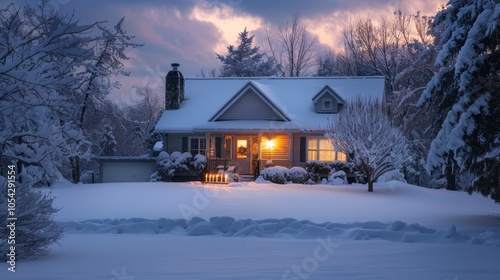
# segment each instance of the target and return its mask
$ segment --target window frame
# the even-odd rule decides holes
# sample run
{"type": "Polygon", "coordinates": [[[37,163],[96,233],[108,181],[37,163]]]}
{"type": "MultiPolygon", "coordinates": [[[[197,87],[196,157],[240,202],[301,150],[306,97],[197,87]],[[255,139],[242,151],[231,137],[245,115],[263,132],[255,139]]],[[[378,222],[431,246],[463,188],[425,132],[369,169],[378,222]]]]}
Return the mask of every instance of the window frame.
{"type": "Polygon", "coordinates": [[[328,99],[324,99],[322,105],[322,109],[325,111],[333,111],[333,99],[329,98],[328,99]],[[329,106],[327,107],[326,105],[328,102],[329,106]]]}
{"type": "Polygon", "coordinates": [[[191,154],[193,157],[197,154],[201,154],[207,157],[210,157],[215,156],[215,138],[213,137],[199,136],[191,136],[189,137],[188,138],[188,150],[191,154]],[[194,149],[193,149],[192,144],[192,140],[197,140],[197,144],[198,148],[194,149]],[[201,148],[202,144],[202,140],[204,140],[204,149],[201,148]],[[196,153],[193,153],[193,150],[197,151],[196,153]]]}
{"type": "Polygon", "coordinates": [[[316,137],[307,137],[306,140],[306,155],[307,161],[314,160],[320,161],[323,162],[331,162],[337,160],[339,160],[345,162],[347,161],[347,156],[343,153],[339,151],[336,151],[332,144],[331,149],[325,150],[326,149],[321,149],[321,140],[328,141],[329,141],[329,139],[322,137],[318,136],[316,137]],[[329,152],[327,151],[333,152],[333,159],[321,159],[320,157],[322,153],[320,152],[324,151],[329,152]],[[314,159],[311,159],[310,155],[311,151],[315,153],[314,159]],[[310,142],[314,140],[315,146],[316,147],[310,147],[310,142]]]}

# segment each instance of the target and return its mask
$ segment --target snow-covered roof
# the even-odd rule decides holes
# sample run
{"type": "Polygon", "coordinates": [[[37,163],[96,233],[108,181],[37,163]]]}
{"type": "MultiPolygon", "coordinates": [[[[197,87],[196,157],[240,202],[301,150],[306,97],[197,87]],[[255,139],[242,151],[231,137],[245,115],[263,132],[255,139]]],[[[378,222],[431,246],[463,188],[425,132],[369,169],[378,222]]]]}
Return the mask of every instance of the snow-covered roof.
{"type": "Polygon", "coordinates": [[[384,97],[384,77],[305,77],[294,78],[270,77],[248,77],[246,78],[186,78],[185,83],[185,99],[178,110],[165,110],[155,128],[157,132],[167,132],[226,131],[267,130],[284,131],[323,131],[326,127],[328,120],[336,116],[332,114],[324,114],[316,113],[314,105],[313,98],[327,86],[347,102],[359,97],[377,99],[382,101],[384,97]],[[242,90],[250,85],[259,91],[259,95],[265,98],[286,117],[287,121],[245,120],[236,120],[216,121],[216,116],[228,106],[242,90]]]}

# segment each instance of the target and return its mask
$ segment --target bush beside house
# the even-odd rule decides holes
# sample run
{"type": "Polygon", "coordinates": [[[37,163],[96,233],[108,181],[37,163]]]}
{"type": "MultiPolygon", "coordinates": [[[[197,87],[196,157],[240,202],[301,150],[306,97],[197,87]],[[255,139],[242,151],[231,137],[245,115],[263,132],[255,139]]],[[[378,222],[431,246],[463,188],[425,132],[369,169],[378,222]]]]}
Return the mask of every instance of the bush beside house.
{"type": "Polygon", "coordinates": [[[335,162],[308,161],[305,169],[308,171],[309,176],[313,183],[320,183],[324,179],[330,182],[338,184],[342,181],[345,183],[342,184],[359,183],[364,184],[366,181],[366,176],[351,162],[333,161],[335,162]]]}
{"type": "Polygon", "coordinates": [[[309,174],[304,168],[300,167],[293,167],[290,169],[280,166],[272,166],[274,167],[269,167],[261,171],[260,175],[261,175],[263,179],[279,184],[295,183],[300,184],[304,184],[308,182],[309,178],[309,174]]]}
{"type": "Polygon", "coordinates": [[[163,150],[158,156],[156,161],[157,169],[158,170],[151,175],[151,182],[164,181],[182,181],[199,180],[206,167],[207,160],[204,155],[198,154],[193,157],[189,152],[182,153],[178,152],[173,152],[169,154],[163,150]]]}
{"type": "MultiPolygon", "coordinates": [[[[287,168],[282,166],[275,166],[266,168],[259,173],[262,179],[278,184],[286,184],[290,183],[303,184],[315,184],[322,183],[336,185],[345,185],[355,183],[362,184],[366,184],[366,178],[362,172],[357,169],[353,163],[337,161],[332,162],[308,161],[306,168],[298,167],[287,168]]],[[[381,178],[382,181],[389,181],[394,180],[404,182],[406,182],[402,173],[396,170],[385,173],[381,178]]]]}

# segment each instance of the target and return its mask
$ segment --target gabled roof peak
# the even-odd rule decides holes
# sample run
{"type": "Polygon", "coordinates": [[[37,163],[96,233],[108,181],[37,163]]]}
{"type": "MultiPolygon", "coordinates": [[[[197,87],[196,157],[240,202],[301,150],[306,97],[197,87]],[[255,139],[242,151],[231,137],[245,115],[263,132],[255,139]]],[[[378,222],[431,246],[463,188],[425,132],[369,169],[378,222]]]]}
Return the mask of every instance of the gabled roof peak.
{"type": "MultiPolygon", "coordinates": [[[[231,110],[236,111],[246,111],[240,101],[245,97],[254,101],[253,104],[260,106],[259,112],[252,112],[246,116],[250,119],[257,113],[261,113],[263,114],[255,119],[270,119],[280,121],[290,121],[290,119],[266,94],[259,86],[258,84],[253,81],[249,81],[227,102],[208,120],[211,122],[220,120],[224,120],[223,116],[228,115],[231,110]]],[[[255,109],[257,108],[251,108],[249,104],[249,110],[255,109]]]]}
{"type": "Polygon", "coordinates": [[[325,85],[312,99],[315,104],[320,98],[326,94],[329,94],[333,96],[339,103],[343,104],[344,102],[344,101],[335,90],[330,87],[331,86],[325,85]]]}

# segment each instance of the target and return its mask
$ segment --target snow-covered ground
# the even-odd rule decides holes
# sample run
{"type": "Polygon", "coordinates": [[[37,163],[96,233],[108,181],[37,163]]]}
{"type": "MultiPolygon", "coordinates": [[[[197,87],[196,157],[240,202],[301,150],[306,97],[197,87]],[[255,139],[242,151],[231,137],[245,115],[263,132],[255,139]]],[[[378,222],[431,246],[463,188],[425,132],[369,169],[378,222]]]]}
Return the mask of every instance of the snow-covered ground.
{"type": "Polygon", "coordinates": [[[58,186],[52,189],[56,206],[61,208],[55,219],[68,228],[60,246],[53,245],[51,254],[42,258],[19,261],[15,273],[8,272],[6,264],[0,273],[0,279],[111,279],[115,280],[136,279],[461,279],[496,279],[500,273],[498,258],[500,254],[500,205],[495,205],[491,199],[459,192],[427,189],[396,182],[376,184],[374,193],[367,193],[366,186],[294,185],[278,185],[266,183],[234,183],[228,186],[204,186],[198,183],[131,183],[58,186]]]}

